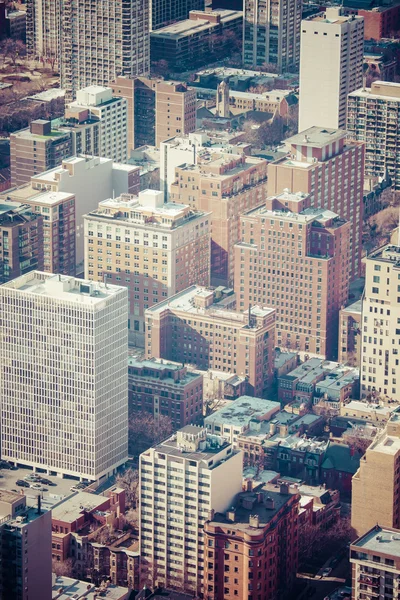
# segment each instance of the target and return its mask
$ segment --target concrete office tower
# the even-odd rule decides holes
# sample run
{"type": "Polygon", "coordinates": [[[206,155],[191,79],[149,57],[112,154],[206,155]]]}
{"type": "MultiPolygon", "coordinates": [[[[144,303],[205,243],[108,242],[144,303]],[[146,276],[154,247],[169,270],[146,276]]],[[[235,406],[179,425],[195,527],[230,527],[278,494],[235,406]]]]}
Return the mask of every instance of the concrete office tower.
{"type": "Polygon", "coordinates": [[[217,90],[216,101],[216,116],[223,117],[230,117],[229,94],[229,85],[226,81],[222,81],[218,86],[217,90]]]}
{"type": "Polygon", "coordinates": [[[10,599],[27,600],[39,598],[52,598],[52,577],[51,534],[52,528],[51,511],[41,508],[40,502],[35,506],[28,506],[26,502],[26,496],[12,491],[0,490],[0,596],[3,600],[10,599]]]}
{"type": "Polygon", "coordinates": [[[54,275],[33,271],[0,287],[1,323],[3,334],[0,340],[1,369],[0,388],[2,401],[1,424],[2,457],[17,464],[27,465],[53,473],[95,480],[111,473],[127,459],[128,388],[127,377],[127,338],[128,306],[126,289],[60,275],[54,275]]]}
{"type": "MultiPolygon", "coordinates": [[[[61,192],[73,194],[75,198],[76,255],[76,275],[83,273],[84,241],[83,216],[88,212],[97,208],[99,201],[124,193],[139,193],[140,186],[139,167],[115,163],[110,159],[95,157],[74,157],[63,161],[60,166],[35,176],[31,180],[32,196],[36,195],[42,191],[61,192]]],[[[30,198],[23,200],[30,203],[30,198]]],[[[18,189],[13,194],[18,195],[18,189]]]]}
{"type": "Polygon", "coordinates": [[[346,131],[314,127],[285,140],[289,151],[288,155],[268,165],[268,196],[278,195],[286,190],[310,194],[313,207],[328,209],[338,214],[340,218],[351,223],[350,246],[350,279],[355,279],[360,276],[361,262],[364,180],[364,144],[360,142],[346,142],[346,131]]]}
{"type": "Polygon", "coordinates": [[[267,172],[267,160],[251,156],[221,153],[215,154],[210,153],[203,156],[202,161],[198,160],[196,165],[190,164],[185,164],[176,168],[175,173],[175,181],[170,188],[170,200],[190,205],[194,208],[211,213],[212,230],[211,237],[211,284],[233,286],[234,270],[234,244],[240,240],[240,214],[260,204],[266,196],[267,184],[266,178],[267,172]]]}
{"type": "Polygon", "coordinates": [[[261,397],[267,394],[272,380],[274,359],[275,309],[253,306],[250,310],[240,313],[234,310],[236,300],[230,289],[221,289],[213,290],[194,285],[145,311],[146,350],[146,358],[154,357],[194,364],[201,370],[214,369],[247,377],[250,395],[261,397]]]}
{"type": "Polygon", "coordinates": [[[398,478],[398,466],[400,459],[400,414],[395,411],[382,434],[378,434],[360,462],[360,467],[353,477],[352,484],[351,525],[356,535],[361,536],[377,524],[383,527],[392,527],[399,528],[400,522],[400,512],[397,500],[400,492],[400,486],[398,478]]]}
{"type": "Polygon", "coordinates": [[[339,218],[337,214],[325,209],[311,208],[310,196],[300,192],[296,194],[285,192],[275,197],[268,198],[265,204],[240,216],[242,241],[235,246],[235,291],[239,308],[242,312],[254,303],[264,306],[270,306],[276,308],[276,346],[314,353],[329,358],[337,359],[338,327],[339,310],[347,300],[349,285],[349,245],[350,225],[339,218]]]}
{"type": "Polygon", "coordinates": [[[400,191],[400,162],[399,158],[400,140],[400,84],[380,81],[374,81],[369,89],[362,88],[355,91],[348,96],[348,104],[347,129],[349,138],[360,141],[364,141],[366,145],[365,156],[365,175],[370,176],[384,177],[386,173],[390,176],[395,190],[400,191]]]}
{"type": "Polygon", "coordinates": [[[400,341],[400,246],[388,245],[372,252],[366,259],[366,276],[364,296],[362,308],[361,353],[361,395],[365,396],[370,393],[388,397],[400,402],[400,383],[399,379],[400,341]]]}
{"type": "Polygon", "coordinates": [[[203,528],[212,511],[223,512],[230,507],[235,497],[242,490],[242,454],[220,437],[207,434],[205,428],[187,425],[167,440],[141,454],[139,471],[140,483],[140,554],[147,569],[147,580],[169,587],[201,593],[206,559],[203,528]]]}
{"type": "Polygon", "coordinates": [[[209,213],[195,210],[188,206],[163,202],[163,195],[161,191],[145,190],[134,196],[126,194],[114,199],[109,199],[100,203],[98,208],[85,216],[85,278],[96,281],[103,281],[105,276],[113,283],[127,287],[129,291],[130,311],[130,341],[140,346],[144,346],[144,311],[149,307],[195,284],[208,285],[210,268],[210,233],[211,219],[209,213]]]}
{"type": "Polygon", "coordinates": [[[39,119],[31,122],[29,128],[10,134],[10,156],[11,182],[12,186],[22,185],[29,182],[30,178],[34,175],[60,165],[63,159],[72,155],[71,133],[67,131],[52,130],[51,122],[39,119]]]}
{"type": "Polygon", "coordinates": [[[301,22],[300,82],[299,111],[299,132],[314,126],[346,129],[347,95],[361,86],[363,79],[364,31],[364,19],[353,15],[345,16],[342,12],[342,8],[328,7],[325,12],[313,15],[301,22]]]}
{"type": "Polygon", "coordinates": [[[117,162],[126,162],[128,156],[127,145],[127,101],[123,98],[113,97],[112,88],[93,85],[77,91],[76,96],[76,101],[70,103],[66,110],[66,118],[77,117],[82,119],[82,111],[89,118],[97,118],[100,122],[100,148],[99,155],[106,158],[111,158],[117,162]]]}
{"type": "Polygon", "coordinates": [[[268,71],[272,69],[278,73],[284,73],[299,67],[300,55],[300,29],[302,9],[302,0],[244,0],[243,45],[243,60],[245,67],[263,68],[268,71]]]}
{"type": "Polygon", "coordinates": [[[205,10],[205,0],[181,0],[178,2],[175,0],[151,0],[150,23],[150,30],[153,31],[171,24],[178,21],[189,19],[189,12],[193,10],[205,10]]]}
{"type": "Polygon", "coordinates": [[[61,25],[61,20],[62,0],[31,0],[26,3],[26,37],[27,53],[29,57],[37,57],[59,61],[61,25]]]}
{"type": "Polygon", "coordinates": [[[149,74],[150,64],[149,0],[75,0],[64,0],[61,25],[62,29],[60,56],[60,86],[67,91],[67,100],[73,100],[78,90],[91,85],[108,86],[119,74],[131,77],[149,74]]]}
{"type": "Polygon", "coordinates": [[[146,145],[159,147],[161,142],[177,135],[187,134],[196,130],[196,91],[188,88],[185,83],[140,77],[132,79],[120,75],[112,85],[113,96],[125,98],[128,104],[128,144],[129,150],[146,145]]]}
{"type": "Polygon", "coordinates": [[[0,284],[5,283],[17,277],[35,269],[43,269],[43,254],[44,250],[43,237],[43,219],[41,215],[34,213],[29,205],[12,202],[0,205],[0,284]]]}

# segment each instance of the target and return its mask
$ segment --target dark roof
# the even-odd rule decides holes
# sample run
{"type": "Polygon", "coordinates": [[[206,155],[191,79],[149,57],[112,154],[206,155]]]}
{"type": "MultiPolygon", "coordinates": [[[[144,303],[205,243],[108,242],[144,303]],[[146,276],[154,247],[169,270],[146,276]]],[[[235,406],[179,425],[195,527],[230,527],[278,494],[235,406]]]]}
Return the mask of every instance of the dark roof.
{"type": "Polygon", "coordinates": [[[355,474],[359,467],[360,463],[360,455],[356,451],[352,456],[350,447],[345,444],[330,443],[325,455],[322,465],[322,469],[332,469],[343,472],[355,474]]]}
{"type": "MultiPolygon", "coordinates": [[[[193,600],[198,597],[196,595],[165,589],[159,589],[154,591],[153,595],[146,597],[150,600],[161,600],[166,598],[169,600],[193,600]]],[[[139,596],[135,599],[138,600],[139,596]]]]}

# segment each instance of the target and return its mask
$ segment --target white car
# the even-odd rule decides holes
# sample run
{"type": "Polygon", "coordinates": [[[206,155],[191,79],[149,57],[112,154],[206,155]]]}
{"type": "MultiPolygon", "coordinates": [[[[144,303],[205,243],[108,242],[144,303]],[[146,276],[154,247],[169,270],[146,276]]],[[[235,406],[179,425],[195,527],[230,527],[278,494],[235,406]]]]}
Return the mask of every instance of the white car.
{"type": "Polygon", "coordinates": [[[39,483],[31,483],[30,488],[39,491],[44,491],[45,488],[39,483]]]}

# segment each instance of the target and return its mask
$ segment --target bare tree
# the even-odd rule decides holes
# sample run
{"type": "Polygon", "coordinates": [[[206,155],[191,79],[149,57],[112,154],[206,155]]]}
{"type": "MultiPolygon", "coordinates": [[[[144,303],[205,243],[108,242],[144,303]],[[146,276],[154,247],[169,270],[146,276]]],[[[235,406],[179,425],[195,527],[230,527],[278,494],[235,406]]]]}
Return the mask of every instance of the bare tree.
{"type": "Polygon", "coordinates": [[[68,558],[63,561],[57,561],[56,559],[52,559],[52,572],[57,576],[61,576],[72,577],[74,574],[74,562],[72,558],[68,558]]]}
{"type": "Polygon", "coordinates": [[[139,481],[139,474],[137,469],[129,468],[122,473],[117,475],[115,479],[117,485],[125,490],[126,496],[126,503],[128,508],[137,508],[139,481]]]}
{"type": "Polygon", "coordinates": [[[160,415],[156,420],[152,414],[145,412],[132,412],[129,419],[129,450],[130,454],[136,457],[153,445],[158,443],[169,436],[173,431],[172,421],[168,416],[160,415]]]}

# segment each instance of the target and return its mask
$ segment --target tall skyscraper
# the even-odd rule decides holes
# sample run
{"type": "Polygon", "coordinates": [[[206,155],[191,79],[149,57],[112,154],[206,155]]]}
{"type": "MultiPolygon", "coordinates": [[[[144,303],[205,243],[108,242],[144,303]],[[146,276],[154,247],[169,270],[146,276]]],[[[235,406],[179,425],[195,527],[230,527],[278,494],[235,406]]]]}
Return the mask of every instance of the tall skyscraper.
{"type": "Polygon", "coordinates": [[[299,113],[299,132],[314,126],[329,128],[346,128],[347,95],[362,86],[363,76],[364,36],[364,21],[362,17],[344,15],[341,8],[330,7],[323,13],[311,16],[301,22],[300,80],[299,113]]]}
{"type": "Polygon", "coordinates": [[[62,4],[61,0],[31,0],[26,3],[26,40],[28,56],[59,60],[61,26],[61,18],[62,4]]]}
{"type": "Polygon", "coordinates": [[[265,70],[272,69],[279,73],[283,73],[298,67],[300,58],[300,29],[302,6],[302,0],[244,0],[243,47],[243,62],[246,67],[260,67],[264,66],[265,70]]]}
{"type": "Polygon", "coordinates": [[[362,459],[358,470],[353,477],[352,484],[351,525],[356,535],[361,536],[377,524],[383,527],[393,527],[398,529],[400,525],[400,510],[399,506],[400,486],[398,471],[400,460],[400,413],[395,412],[384,431],[378,434],[362,459]]]}
{"type": "Polygon", "coordinates": [[[140,455],[140,553],[144,565],[148,565],[147,580],[167,586],[173,586],[178,589],[201,593],[206,559],[203,526],[213,513],[226,511],[242,488],[242,455],[221,437],[207,434],[206,428],[187,425],[170,438],[140,455]]]}
{"type": "Polygon", "coordinates": [[[369,89],[361,88],[351,93],[348,98],[348,105],[347,126],[348,136],[352,139],[365,142],[366,146],[365,157],[365,175],[382,177],[387,173],[391,178],[395,189],[400,192],[400,84],[380,81],[374,81],[369,89]]]}
{"type": "Polygon", "coordinates": [[[268,198],[264,205],[240,215],[242,241],[235,246],[235,291],[239,310],[246,310],[254,303],[275,308],[277,316],[276,331],[276,345],[319,354],[331,358],[337,359],[338,327],[339,310],[347,300],[349,284],[349,242],[350,224],[343,221],[334,212],[320,208],[312,208],[309,194],[284,192],[276,197],[268,198]]]}
{"type": "Polygon", "coordinates": [[[0,353],[1,361],[0,391],[2,400],[1,415],[1,437],[2,457],[13,462],[43,469],[50,473],[65,474],[93,480],[110,473],[127,459],[128,388],[127,381],[127,342],[128,306],[126,289],[65,276],[33,271],[0,287],[1,325],[0,353]]]}
{"type": "Polygon", "coordinates": [[[364,397],[371,392],[400,401],[400,383],[398,379],[400,371],[399,363],[400,359],[400,246],[389,245],[372,252],[366,259],[366,274],[365,289],[362,309],[361,352],[361,393],[364,397]]]}
{"type": "Polygon", "coordinates": [[[74,98],[77,90],[92,85],[106,86],[119,75],[131,77],[148,74],[150,65],[149,0],[68,0],[64,0],[61,24],[62,31],[60,55],[60,69],[61,87],[66,90],[69,101],[74,98]]]}
{"type": "Polygon", "coordinates": [[[268,195],[273,196],[285,191],[304,192],[311,195],[312,206],[331,210],[339,215],[342,219],[351,223],[350,247],[350,279],[359,278],[361,263],[364,175],[364,144],[360,142],[346,142],[346,131],[331,129],[320,127],[312,127],[285,140],[289,151],[288,155],[268,165],[268,195]]]}
{"type": "Polygon", "coordinates": [[[156,30],[171,24],[177,21],[188,19],[190,10],[205,10],[205,0],[151,0],[150,27],[152,31],[156,30]]]}

